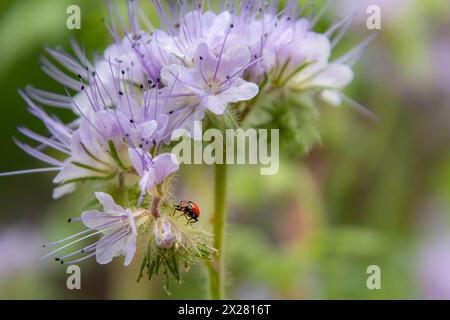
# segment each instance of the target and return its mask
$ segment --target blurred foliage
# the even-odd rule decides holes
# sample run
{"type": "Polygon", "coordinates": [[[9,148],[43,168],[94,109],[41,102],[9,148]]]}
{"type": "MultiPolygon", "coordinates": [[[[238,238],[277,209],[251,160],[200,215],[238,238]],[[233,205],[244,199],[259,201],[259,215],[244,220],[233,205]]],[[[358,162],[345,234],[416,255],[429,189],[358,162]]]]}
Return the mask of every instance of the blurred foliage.
{"type": "Polygon", "coordinates": [[[317,95],[309,90],[301,93],[286,91],[276,94],[270,95],[262,101],[253,106],[245,122],[245,127],[263,129],[279,129],[280,138],[280,154],[295,159],[309,151],[314,145],[320,141],[320,134],[318,130],[317,125],[319,114],[317,107],[318,102],[317,95]]]}

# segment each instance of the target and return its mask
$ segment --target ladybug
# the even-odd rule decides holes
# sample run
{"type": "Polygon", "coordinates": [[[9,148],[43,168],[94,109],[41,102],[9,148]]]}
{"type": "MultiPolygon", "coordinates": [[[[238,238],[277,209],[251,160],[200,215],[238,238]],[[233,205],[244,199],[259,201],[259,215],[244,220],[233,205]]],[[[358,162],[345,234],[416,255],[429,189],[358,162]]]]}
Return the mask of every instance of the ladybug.
{"type": "Polygon", "coordinates": [[[189,223],[199,222],[198,221],[198,220],[200,213],[199,207],[193,202],[188,200],[184,200],[179,202],[179,204],[175,205],[174,212],[175,214],[175,211],[181,211],[183,216],[184,214],[187,218],[189,223]]]}

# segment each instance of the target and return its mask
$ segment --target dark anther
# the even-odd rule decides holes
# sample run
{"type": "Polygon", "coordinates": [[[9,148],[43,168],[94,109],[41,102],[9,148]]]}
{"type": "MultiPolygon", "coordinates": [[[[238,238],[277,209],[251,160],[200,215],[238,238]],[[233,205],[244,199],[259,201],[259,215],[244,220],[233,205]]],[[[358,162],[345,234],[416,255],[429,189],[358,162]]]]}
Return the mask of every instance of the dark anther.
{"type": "Polygon", "coordinates": [[[81,87],[81,90],[84,90],[85,88],[85,86],[83,84],[81,87]]]}
{"type": "Polygon", "coordinates": [[[117,92],[120,93],[118,94],[122,96],[123,94],[123,92],[122,91],[117,92]]]}

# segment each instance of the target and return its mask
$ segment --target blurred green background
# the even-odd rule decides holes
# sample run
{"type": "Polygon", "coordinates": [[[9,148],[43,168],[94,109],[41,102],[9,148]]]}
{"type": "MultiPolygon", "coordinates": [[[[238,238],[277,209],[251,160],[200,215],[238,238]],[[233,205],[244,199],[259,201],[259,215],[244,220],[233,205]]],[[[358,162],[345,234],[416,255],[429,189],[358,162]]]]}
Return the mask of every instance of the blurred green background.
{"type": "MultiPolygon", "coordinates": [[[[318,28],[328,25],[337,17],[346,15],[358,4],[380,4],[382,11],[382,31],[355,66],[355,79],[344,92],[377,114],[379,122],[374,124],[347,106],[321,108],[320,129],[322,140],[310,153],[295,161],[283,160],[276,176],[260,176],[257,167],[234,166],[230,169],[229,194],[229,225],[227,231],[227,294],[229,298],[318,299],[377,299],[450,298],[450,6],[446,0],[423,0],[369,1],[335,0],[318,28]],[[377,264],[381,269],[381,290],[368,290],[366,268],[377,264]]],[[[79,230],[76,225],[65,223],[67,218],[80,213],[85,195],[82,190],[57,202],[51,199],[52,173],[0,178],[0,298],[50,299],[111,298],[137,299],[206,298],[206,273],[201,265],[185,273],[183,285],[174,285],[170,297],[165,293],[160,280],[136,282],[141,256],[135,256],[132,266],[125,268],[119,259],[106,266],[97,265],[94,260],[82,263],[82,290],[68,290],[66,286],[66,268],[50,260],[36,264],[36,258],[44,254],[41,243],[55,240],[79,230]]],[[[45,46],[69,48],[69,38],[74,37],[84,46],[91,57],[94,52],[101,53],[111,39],[99,19],[107,16],[102,0],[24,0],[16,1],[2,0],[0,4],[0,86],[2,111],[0,119],[1,171],[40,167],[40,163],[27,156],[11,141],[19,124],[43,133],[43,126],[28,113],[16,90],[30,83],[40,88],[63,93],[62,88],[40,70],[38,60],[45,46]],[[65,25],[67,5],[76,4],[81,8],[81,30],[68,30],[65,25]]],[[[177,197],[195,200],[202,209],[202,224],[207,225],[212,206],[212,169],[207,167],[190,166],[182,169],[178,179],[177,197]]],[[[364,9],[357,16],[337,52],[350,48],[368,35],[364,9]]],[[[63,119],[71,120],[71,113],[58,112],[63,119]]]]}

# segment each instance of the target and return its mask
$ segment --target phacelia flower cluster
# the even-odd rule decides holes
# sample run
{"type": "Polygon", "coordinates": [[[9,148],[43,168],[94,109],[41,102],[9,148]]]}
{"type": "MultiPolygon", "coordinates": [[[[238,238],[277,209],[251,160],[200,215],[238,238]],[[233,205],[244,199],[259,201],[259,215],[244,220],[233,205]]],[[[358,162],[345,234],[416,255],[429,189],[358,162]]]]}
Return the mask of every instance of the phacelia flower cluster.
{"type": "Polygon", "coordinates": [[[180,167],[169,147],[176,129],[185,129],[193,133],[194,126],[208,114],[220,118],[222,114],[245,115],[250,102],[276,91],[317,89],[332,104],[341,104],[340,90],[352,80],[353,74],[350,65],[363,47],[364,43],[337,60],[330,61],[331,51],[341,37],[341,28],[346,26],[346,19],[335,24],[325,33],[313,32],[314,22],[302,16],[302,10],[295,1],[289,1],[280,12],[278,1],[245,0],[214,6],[207,1],[152,1],[160,21],[158,28],[148,20],[136,1],[128,2],[128,27],[108,3],[111,18],[107,26],[114,42],[91,62],[74,40],[71,44],[73,56],[61,49],[46,49],[47,56],[40,59],[43,71],[62,85],[66,94],[57,94],[29,86],[19,92],[32,114],[44,124],[49,133],[41,135],[25,128],[18,129],[23,136],[35,142],[33,146],[17,140],[17,146],[49,167],[14,172],[9,174],[55,171],[53,197],[58,198],[72,192],[81,184],[101,179],[117,187],[114,196],[99,191],[95,194],[104,209],[84,212],[80,219],[87,230],[46,246],[62,245],[45,256],[55,255],[61,263],[74,263],[95,256],[98,263],[103,264],[118,256],[124,256],[126,266],[133,260],[140,237],[149,249],[142,264],[148,267],[150,275],[157,266],[155,260],[164,264],[174,276],[178,274],[178,252],[183,252],[188,260],[193,256],[206,260],[214,251],[204,233],[192,234],[195,229],[166,214],[174,207],[168,194],[170,180],[180,167]],[[51,113],[49,107],[73,110],[73,122],[65,123],[51,113]],[[100,236],[99,240],[66,254],[58,255],[65,249],[94,236],[100,236]],[[122,196],[134,188],[138,188],[138,194],[122,203],[122,196]],[[163,255],[156,250],[173,250],[171,254],[163,255]]]}

